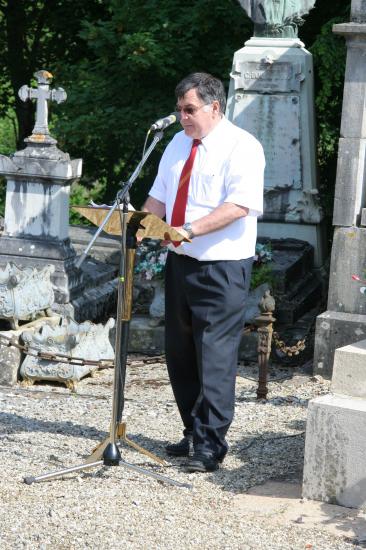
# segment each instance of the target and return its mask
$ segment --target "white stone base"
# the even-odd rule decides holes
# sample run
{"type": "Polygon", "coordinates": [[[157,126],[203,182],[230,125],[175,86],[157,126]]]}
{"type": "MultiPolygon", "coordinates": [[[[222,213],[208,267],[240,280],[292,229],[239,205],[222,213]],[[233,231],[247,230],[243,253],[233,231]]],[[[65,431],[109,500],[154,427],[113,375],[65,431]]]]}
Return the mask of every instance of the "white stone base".
{"type": "Polygon", "coordinates": [[[311,499],[354,508],[366,508],[366,399],[330,394],[310,401],[308,411],[305,450],[303,489],[303,497],[311,499]]]}
{"type": "Polygon", "coordinates": [[[335,394],[341,394],[350,397],[354,397],[366,399],[366,339],[361,341],[336,349],[334,359],[332,381],[331,391],[335,394]]]}

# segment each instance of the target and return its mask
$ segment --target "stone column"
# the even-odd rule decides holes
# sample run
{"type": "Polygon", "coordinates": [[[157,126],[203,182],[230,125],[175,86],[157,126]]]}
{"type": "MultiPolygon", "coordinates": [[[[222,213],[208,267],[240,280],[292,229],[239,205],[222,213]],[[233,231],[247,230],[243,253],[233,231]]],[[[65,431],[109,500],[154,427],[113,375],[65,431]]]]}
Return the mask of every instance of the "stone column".
{"type": "Polygon", "coordinates": [[[47,115],[47,102],[53,100],[59,103],[67,98],[63,89],[49,90],[49,82],[53,75],[45,71],[40,71],[35,74],[39,87],[35,89],[24,86],[20,89],[19,94],[22,100],[37,99],[36,125],[31,136],[25,140],[26,148],[9,157],[0,155],[0,174],[6,177],[7,183],[4,229],[0,239],[0,266],[4,267],[7,262],[12,261],[19,266],[41,266],[51,264],[55,266],[54,280],[56,301],[60,303],[66,303],[72,300],[82,288],[82,273],[74,267],[74,260],[76,255],[69,238],[69,197],[71,183],[81,176],[82,159],[71,160],[68,154],[61,151],[56,147],[57,141],[49,135],[47,115]]]}
{"type": "Polygon", "coordinates": [[[364,339],[366,334],[366,298],[359,293],[360,285],[351,279],[353,274],[362,276],[366,267],[366,172],[365,168],[366,152],[366,79],[365,75],[366,39],[366,4],[364,0],[352,0],[351,11],[351,23],[335,24],[332,31],[345,37],[347,46],[347,58],[343,102],[335,193],[333,221],[335,228],[332,250],[327,311],[317,318],[314,361],[314,371],[326,377],[331,377],[335,349],[364,339]]]}

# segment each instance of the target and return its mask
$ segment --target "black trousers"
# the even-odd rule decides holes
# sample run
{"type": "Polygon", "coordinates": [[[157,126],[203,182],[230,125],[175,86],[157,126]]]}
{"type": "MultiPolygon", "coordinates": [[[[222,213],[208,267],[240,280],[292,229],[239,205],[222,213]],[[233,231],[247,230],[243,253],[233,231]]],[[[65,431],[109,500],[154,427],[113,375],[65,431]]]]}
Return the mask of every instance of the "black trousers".
{"type": "Polygon", "coordinates": [[[169,252],[166,265],[165,291],[166,295],[166,355],[168,371],[176,402],[185,428],[184,433],[193,433],[193,440],[195,451],[219,455],[228,451],[225,436],[233,419],[235,399],[235,384],[238,349],[244,324],[245,303],[249,287],[252,262],[252,258],[241,260],[209,261],[199,261],[189,257],[169,252]]]}

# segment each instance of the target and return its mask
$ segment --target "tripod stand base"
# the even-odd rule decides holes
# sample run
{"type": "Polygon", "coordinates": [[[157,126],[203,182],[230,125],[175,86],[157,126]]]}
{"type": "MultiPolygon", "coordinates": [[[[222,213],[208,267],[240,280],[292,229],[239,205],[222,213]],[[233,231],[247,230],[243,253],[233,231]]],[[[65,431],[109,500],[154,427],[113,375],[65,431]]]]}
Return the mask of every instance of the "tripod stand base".
{"type": "MultiPolygon", "coordinates": [[[[88,468],[107,465],[103,460],[87,463],[65,469],[52,472],[37,476],[24,477],[23,481],[28,485],[38,482],[51,480],[69,473],[77,472],[88,468]]],[[[113,464],[113,466],[123,466],[131,470],[155,479],[162,482],[179,487],[192,489],[192,485],[187,483],[182,483],[174,480],[168,477],[148,470],[127,462],[121,458],[120,458],[117,464],[113,464]]]]}
{"type": "Polygon", "coordinates": [[[121,459],[121,455],[116,443],[114,443],[110,442],[107,446],[103,454],[103,459],[104,465],[109,466],[118,466],[121,459]]]}
{"type": "MultiPolygon", "coordinates": [[[[126,432],[127,427],[125,422],[117,424],[116,431],[116,438],[124,442],[129,446],[133,448],[142,454],[147,456],[156,462],[163,466],[167,466],[168,464],[165,460],[159,457],[136,443],[127,437],[126,432]]],[[[94,449],[91,455],[86,459],[86,463],[97,461],[103,457],[107,447],[111,443],[113,443],[111,435],[109,435],[106,439],[99,443],[94,449]]]]}
{"type": "MultiPolygon", "coordinates": [[[[93,452],[86,460],[83,464],[76,466],[48,473],[38,476],[30,476],[22,478],[25,484],[30,485],[33,483],[54,479],[70,473],[81,471],[89,468],[101,466],[123,466],[138,473],[143,474],[174,486],[189,488],[193,488],[190,484],[178,482],[166,476],[153,472],[130,463],[121,458],[121,455],[116,443],[110,435],[95,448],[93,452]]],[[[163,465],[168,465],[165,461],[156,456],[127,438],[126,433],[126,423],[119,423],[116,432],[119,438],[143,454],[148,456],[163,465]]]]}

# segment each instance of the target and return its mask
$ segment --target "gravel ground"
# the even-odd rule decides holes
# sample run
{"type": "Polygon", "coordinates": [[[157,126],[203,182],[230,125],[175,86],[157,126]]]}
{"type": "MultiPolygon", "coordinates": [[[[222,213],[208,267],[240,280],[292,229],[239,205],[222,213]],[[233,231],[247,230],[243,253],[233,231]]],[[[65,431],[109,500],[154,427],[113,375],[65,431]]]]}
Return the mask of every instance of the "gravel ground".
{"type": "MultiPolygon", "coordinates": [[[[123,444],[122,453],[124,460],[194,486],[190,489],[171,486],[134,472],[124,467],[91,469],[51,481],[26,485],[22,477],[42,474],[60,468],[81,464],[97,443],[106,438],[111,416],[112,370],[101,370],[96,377],[84,379],[73,394],[64,387],[39,384],[29,388],[16,387],[12,388],[0,387],[0,549],[9,549],[138,549],[275,549],[353,550],[358,547],[356,543],[320,529],[305,530],[294,522],[284,525],[243,512],[235,504],[235,498],[252,487],[270,480],[297,482],[301,479],[307,402],[311,398],[327,392],[329,387],[326,381],[292,368],[272,370],[268,402],[257,402],[255,396],[257,372],[255,366],[239,366],[237,384],[236,415],[228,437],[230,451],[219,472],[203,474],[186,474],[183,459],[173,459],[166,468],[158,465],[123,444]]],[[[131,439],[165,459],[164,444],[180,439],[181,427],[163,362],[136,356],[129,358],[124,419],[131,439]]]]}

